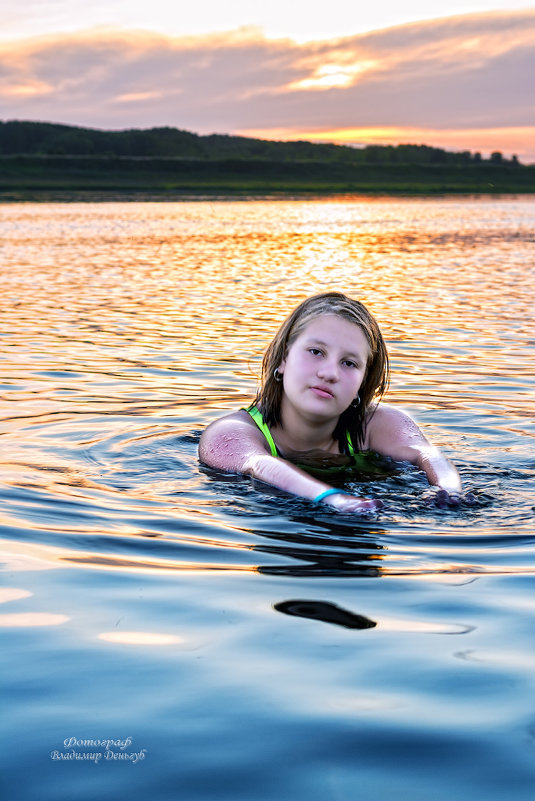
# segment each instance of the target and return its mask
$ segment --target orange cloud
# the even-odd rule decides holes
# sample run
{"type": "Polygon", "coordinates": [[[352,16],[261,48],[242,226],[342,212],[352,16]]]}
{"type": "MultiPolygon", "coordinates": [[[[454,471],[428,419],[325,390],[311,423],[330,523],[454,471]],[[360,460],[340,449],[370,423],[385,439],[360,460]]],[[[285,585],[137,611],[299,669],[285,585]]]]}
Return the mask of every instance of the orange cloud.
{"type": "Polygon", "coordinates": [[[470,150],[497,149],[535,161],[535,107],[531,83],[535,68],[535,10],[460,16],[411,24],[330,41],[299,44],[287,39],[270,40],[254,29],[194,37],[173,38],[148,32],[98,29],[76,34],[38,38],[0,46],[0,102],[4,119],[37,119],[106,128],[174,126],[202,133],[220,132],[262,135],[267,138],[296,138],[358,143],[412,141],[470,150]]]}
{"type": "Polygon", "coordinates": [[[4,87],[2,92],[6,97],[19,98],[26,98],[46,94],[54,90],[52,87],[42,82],[36,81],[32,83],[18,84],[12,84],[4,87]]]}

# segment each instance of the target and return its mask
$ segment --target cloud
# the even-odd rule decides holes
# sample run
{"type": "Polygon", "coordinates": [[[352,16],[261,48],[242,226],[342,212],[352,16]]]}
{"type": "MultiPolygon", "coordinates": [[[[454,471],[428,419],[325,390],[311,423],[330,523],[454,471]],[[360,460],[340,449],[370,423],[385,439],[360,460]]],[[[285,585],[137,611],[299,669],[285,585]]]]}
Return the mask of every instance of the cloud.
{"type": "Polygon", "coordinates": [[[513,129],[527,131],[535,127],[535,107],[531,83],[535,68],[535,11],[520,11],[467,15],[405,25],[341,39],[300,44],[288,39],[267,39],[255,28],[204,36],[174,38],[149,32],[101,29],[6,43],[0,47],[0,101],[3,119],[36,119],[106,128],[147,127],[169,125],[203,133],[252,131],[308,133],[319,137],[322,132],[368,130],[476,131],[513,129]]]}

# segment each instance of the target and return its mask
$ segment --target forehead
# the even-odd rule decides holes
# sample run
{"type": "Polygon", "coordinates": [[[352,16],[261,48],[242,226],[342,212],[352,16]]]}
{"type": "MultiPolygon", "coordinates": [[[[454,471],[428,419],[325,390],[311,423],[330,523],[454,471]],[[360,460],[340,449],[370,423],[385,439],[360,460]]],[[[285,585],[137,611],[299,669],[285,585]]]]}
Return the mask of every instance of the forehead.
{"type": "Polygon", "coordinates": [[[363,353],[369,351],[368,341],[366,335],[360,326],[338,315],[332,314],[322,314],[307,322],[297,337],[299,340],[306,339],[311,339],[322,342],[327,345],[341,347],[348,351],[363,353]]]}

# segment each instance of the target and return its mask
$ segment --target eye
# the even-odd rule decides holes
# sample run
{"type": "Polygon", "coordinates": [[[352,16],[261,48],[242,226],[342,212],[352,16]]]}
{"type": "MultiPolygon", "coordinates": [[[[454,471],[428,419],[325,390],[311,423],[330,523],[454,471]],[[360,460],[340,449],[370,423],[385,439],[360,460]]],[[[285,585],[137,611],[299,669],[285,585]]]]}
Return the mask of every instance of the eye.
{"type": "Polygon", "coordinates": [[[353,368],[357,368],[358,366],[356,363],[350,360],[344,360],[343,363],[346,366],[353,368]]]}
{"type": "Polygon", "coordinates": [[[308,349],[311,354],[314,355],[321,355],[322,353],[323,352],[319,349],[313,347],[308,349]]]}

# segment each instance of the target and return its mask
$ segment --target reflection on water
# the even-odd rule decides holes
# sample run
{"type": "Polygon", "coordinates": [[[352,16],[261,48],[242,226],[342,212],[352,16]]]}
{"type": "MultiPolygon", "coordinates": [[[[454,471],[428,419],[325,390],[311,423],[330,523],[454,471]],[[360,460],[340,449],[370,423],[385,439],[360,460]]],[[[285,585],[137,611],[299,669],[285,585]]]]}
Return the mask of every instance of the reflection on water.
{"type": "Polygon", "coordinates": [[[99,635],[99,639],[107,642],[134,645],[152,646],[167,645],[173,645],[181,642],[181,638],[175,635],[158,634],[153,632],[118,631],[114,632],[104,632],[99,635]]]}
{"type": "MultiPolygon", "coordinates": [[[[76,797],[93,801],[108,782],[117,797],[142,798],[160,786],[160,799],[175,798],[178,785],[189,799],[252,799],[248,787],[260,788],[255,798],[356,798],[388,798],[401,787],[415,801],[459,797],[528,800],[535,772],[532,744],[535,717],[521,700],[532,695],[533,650],[525,642],[532,629],[535,534],[534,456],[533,198],[339,199],[0,205],[2,251],[0,421],[0,560],[5,567],[0,626],[8,628],[16,671],[8,673],[8,724],[26,726],[29,758],[41,768],[43,801],[68,799],[56,776],[76,766],[50,766],[45,755],[73,733],[134,736],[149,755],[132,778],[93,765],[76,797]],[[364,301],[379,319],[391,351],[393,375],[389,399],[405,407],[454,460],[475,502],[451,510],[430,505],[426,480],[408,465],[351,479],[348,487],[383,500],[386,508],[370,519],[339,515],[258,483],[199,467],[196,451],[201,430],[210,420],[249,401],[255,391],[262,351],[287,312],[308,295],[328,289],[343,291],[364,301]],[[435,782],[445,758],[458,767],[441,790],[435,782]],[[516,797],[503,777],[516,775],[516,797]],[[44,655],[38,672],[34,653],[44,655]]],[[[37,795],[17,752],[12,759],[21,799],[37,795]]]]}
{"type": "Polygon", "coordinates": [[[289,615],[315,619],[341,626],[345,628],[354,629],[360,629],[373,628],[378,624],[362,615],[355,614],[336,605],[328,602],[324,602],[300,600],[293,600],[275,604],[274,608],[279,611],[289,615]]]}
{"type": "Polygon", "coordinates": [[[48,613],[39,613],[34,612],[30,613],[0,614],[0,628],[9,627],[28,627],[53,626],[63,624],[70,619],[64,615],[56,615],[48,613]]]}
{"type": "MultiPolygon", "coordinates": [[[[498,528],[531,533],[531,510],[525,501],[525,482],[533,473],[533,338],[532,201],[517,199],[491,202],[474,200],[217,202],[138,204],[5,205],[1,207],[4,238],[2,417],[2,502],[6,529],[24,527],[24,538],[70,549],[90,536],[123,541],[144,536],[178,544],[192,566],[245,567],[250,551],[278,552],[258,539],[271,537],[264,493],[199,470],[196,460],[197,434],[210,419],[249,400],[254,391],[262,348],[288,309],[305,296],[329,287],[358,296],[374,310],[388,337],[394,367],[390,399],[409,408],[432,437],[449,450],[478,499],[477,509],[453,514],[424,509],[420,476],[394,475],[365,489],[387,501],[387,510],[378,522],[379,538],[429,529],[432,536],[456,532],[493,536],[498,528]]],[[[305,506],[270,496],[285,524],[278,526],[287,565],[319,527],[305,506]]],[[[345,558],[334,554],[340,526],[334,517],[323,523],[329,543],[320,570],[345,558]]],[[[109,558],[93,538],[91,563],[109,564],[109,558]]],[[[123,567],[139,559],[146,547],[138,543],[123,567]]],[[[161,551],[152,543],[148,550],[156,563],[161,551]]],[[[359,532],[368,526],[352,521],[359,532]]]]}

